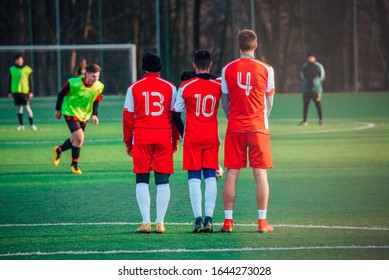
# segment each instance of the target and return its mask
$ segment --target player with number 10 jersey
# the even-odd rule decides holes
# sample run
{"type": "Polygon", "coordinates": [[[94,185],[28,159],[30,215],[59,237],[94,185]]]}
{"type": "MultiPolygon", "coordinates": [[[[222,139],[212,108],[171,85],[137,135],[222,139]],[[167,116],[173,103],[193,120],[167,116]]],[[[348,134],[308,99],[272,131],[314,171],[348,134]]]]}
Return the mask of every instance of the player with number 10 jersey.
{"type": "Polygon", "coordinates": [[[177,100],[174,107],[174,111],[181,112],[186,108],[186,118],[183,145],[201,148],[213,148],[220,145],[218,134],[218,128],[217,115],[221,93],[221,79],[216,79],[209,74],[198,74],[193,78],[185,82],[180,86],[177,97],[177,100]]]}
{"type": "Polygon", "coordinates": [[[204,167],[218,170],[218,156],[217,151],[220,144],[220,140],[218,132],[218,125],[217,116],[221,94],[221,80],[215,78],[207,73],[203,74],[198,74],[193,78],[185,82],[180,86],[174,108],[174,112],[183,112],[185,109],[185,128],[183,134],[183,142],[184,152],[191,149],[204,150],[212,150],[217,152],[213,155],[213,161],[203,162],[201,158],[193,159],[193,153],[191,158],[184,156],[184,170],[199,170],[204,167]]]}
{"type": "Polygon", "coordinates": [[[217,195],[216,171],[219,169],[218,158],[218,154],[220,142],[218,132],[218,125],[217,116],[220,98],[221,98],[221,81],[209,73],[212,66],[211,56],[208,50],[202,49],[198,49],[195,53],[192,65],[196,74],[190,79],[181,84],[178,92],[176,101],[173,108],[173,118],[175,123],[183,138],[183,169],[188,171],[188,182],[190,198],[195,221],[193,233],[208,232],[213,232],[213,227],[212,221],[217,195]],[[205,217],[203,222],[202,207],[201,174],[202,172],[205,185],[204,202],[205,217]],[[185,125],[183,125],[181,117],[181,112],[185,112],[185,125]]]}

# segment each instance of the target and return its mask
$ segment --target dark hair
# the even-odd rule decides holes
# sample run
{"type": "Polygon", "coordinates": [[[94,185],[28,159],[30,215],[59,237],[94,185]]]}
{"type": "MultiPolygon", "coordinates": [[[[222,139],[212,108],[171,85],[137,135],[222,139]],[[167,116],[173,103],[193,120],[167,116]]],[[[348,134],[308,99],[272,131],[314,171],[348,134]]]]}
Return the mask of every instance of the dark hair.
{"type": "Polygon", "coordinates": [[[192,78],[196,75],[195,71],[185,71],[181,74],[180,79],[182,81],[186,81],[192,78]]]}
{"type": "Polygon", "coordinates": [[[21,53],[19,53],[15,55],[14,58],[16,60],[20,58],[24,58],[23,54],[21,53]]]}
{"type": "Polygon", "coordinates": [[[258,44],[257,41],[257,37],[254,31],[247,29],[242,29],[244,30],[240,30],[237,35],[238,47],[239,45],[240,50],[245,51],[253,50],[257,48],[258,44]]]}
{"type": "Polygon", "coordinates": [[[211,57],[210,52],[204,49],[200,49],[196,51],[194,55],[194,63],[199,70],[205,70],[208,68],[209,68],[211,61],[211,57]]]}
{"type": "Polygon", "coordinates": [[[142,68],[144,71],[151,72],[160,72],[161,70],[161,61],[160,57],[156,54],[148,52],[146,52],[143,57],[142,60],[142,68]]]}
{"type": "Polygon", "coordinates": [[[101,69],[99,65],[95,64],[91,64],[86,67],[86,72],[90,73],[94,73],[101,72],[101,69]]]}

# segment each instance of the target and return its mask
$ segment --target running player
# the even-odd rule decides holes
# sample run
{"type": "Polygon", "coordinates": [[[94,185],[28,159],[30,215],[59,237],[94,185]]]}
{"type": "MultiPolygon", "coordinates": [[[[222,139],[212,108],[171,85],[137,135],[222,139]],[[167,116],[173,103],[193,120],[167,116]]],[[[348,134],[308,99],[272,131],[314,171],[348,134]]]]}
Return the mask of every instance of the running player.
{"type": "Polygon", "coordinates": [[[213,75],[209,74],[212,64],[210,53],[207,50],[201,49],[195,52],[193,66],[195,73],[194,77],[182,83],[178,91],[177,98],[174,107],[173,119],[183,138],[183,169],[188,171],[188,176],[189,192],[193,211],[195,219],[195,227],[193,232],[213,232],[212,218],[215,206],[217,194],[216,171],[219,167],[218,162],[218,153],[220,142],[218,131],[217,113],[221,96],[221,88],[220,79],[215,79],[213,75]],[[205,185],[205,216],[203,223],[202,211],[201,171],[203,174],[205,185]],[[180,114],[185,111],[185,126],[184,126],[180,114]]]}
{"type": "Polygon", "coordinates": [[[123,122],[123,131],[127,154],[133,158],[133,171],[136,175],[136,197],[143,221],[137,232],[146,233],[151,233],[150,202],[149,184],[150,176],[150,170],[154,171],[155,183],[157,187],[156,205],[157,215],[155,223],[155,232],[160,233],[165,232],[164,219],[168,206],[170,198],[170,190],[169,179],[170,175],[174,173],[173,166],[173,154],[177,149],[179,136],[177,131],[172,133],[171,110],[176,93],[176,89],[175,85],[161,78],[159,73],[161,70],[161,61],[159,56],[151,53],[145,53],[142,59],[142,68],[144,72],[142,79],[134,83],[128,88],[124,105],[123,122]]]}
{"type": "Polygon", "coordinates": [[[72,153],[72,161],[70,169],[73,174],[83,174],[78,164],[81,148],[84,142],[84,131],[88,120],[92,117],[93,125],[99,125],[98,112],[99,101],[102,99],[102,93],[105,86],[99,81],[101,69],[97,64],[91,64],[86,69],[86,77],[77,77],[69,79],[62,89],[59,93],[57,98],[55,116],[59,120],[63,114],[71,133],[70,138],[66,139],[62,145],[56,146],[52,149],[54,153],[52,162],[55,167],[59,165],[61,153],[67,150],[71,149],[72,153]]]}
{"type": "Polygon", "coordinates": [[[245,29],[239,32],[237,36],[238,46],[241,56],[224,67],[222,71],[222,103],[228,122],[225,141],[224,166],[228,168],[223,190],[224,198],[225,219],[221,232],[231,232],[233,227],[233,213],[236,190],[236,184],[241,168],[245,168],[247,163],[247,148],[250,165],[256,184],[256,194],[258,209],[258,232],[269,232],[274,229],[266,221],[269,192],[269,187],[266,169],[272,167],[268,118],[272,107],[275,90],[274,83],[274,72],[272,67],[254,58],[254,52],[257,47],[257,36],[253,31],[245,29]]]}

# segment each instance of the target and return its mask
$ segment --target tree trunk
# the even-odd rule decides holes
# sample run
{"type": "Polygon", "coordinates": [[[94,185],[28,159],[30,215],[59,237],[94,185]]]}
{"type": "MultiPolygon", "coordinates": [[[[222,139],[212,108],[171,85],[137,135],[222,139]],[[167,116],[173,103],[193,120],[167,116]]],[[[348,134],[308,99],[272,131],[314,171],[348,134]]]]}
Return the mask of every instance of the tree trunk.
{"type": "Polygon", "coordinates": [[[193,27],[194,33],[194,50],[196,50],[200,48],[200,36],[201,26],[200,21],[201,23],[200,16],[202,0],[195,0],[194,15],[193,27]]]}

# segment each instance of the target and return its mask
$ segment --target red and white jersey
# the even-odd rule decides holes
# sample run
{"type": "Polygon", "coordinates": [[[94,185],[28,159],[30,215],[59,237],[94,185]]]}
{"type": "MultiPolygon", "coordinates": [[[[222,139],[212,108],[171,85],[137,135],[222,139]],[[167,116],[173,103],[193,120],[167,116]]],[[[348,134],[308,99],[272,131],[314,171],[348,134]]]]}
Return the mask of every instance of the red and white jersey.
{"type": "Polygon", "coordinates": [[[185,120],[183,145],[187,147],[195,147],[205,149],[217,147],[220,145],[220,140],[218,132],[218,124],[217,117],[220,99],[221,97],[221,83],[220,79],[214,79],[208,74],[201,74],[181,84],[177,94],[177,98],[173,110],[177,112],[185,112],[185,120]]]}
{"type": "Polygon", "coordinates": [[[275,94],[274,75],[274,71],[272,67],[252,57],[244,56],[226,65],[222,71],[222,90],[223,94],[229,94],[230,103],[228,121],[227,131],[243,131],[269,133],[266,105],[266,97],[275,94]]]}
{"type": "Polygon", "coordinates": [[[172,141],[172,124],[170,115],[176,93],[176,88],[174,84],[161,78],[159,73],[152,72],[145,73],[142,79],[132,84],[127,91],[124,107],[124,118],[126,114],[133,116],[132,128],[129,124],[128,129],[133,129],[133,135],[124,125],[123,129],[125,136],[125,142],[131,139],[126,139],[126,135],[133,136],[133,143],[150,144],[167,143],[172,141]]]}

